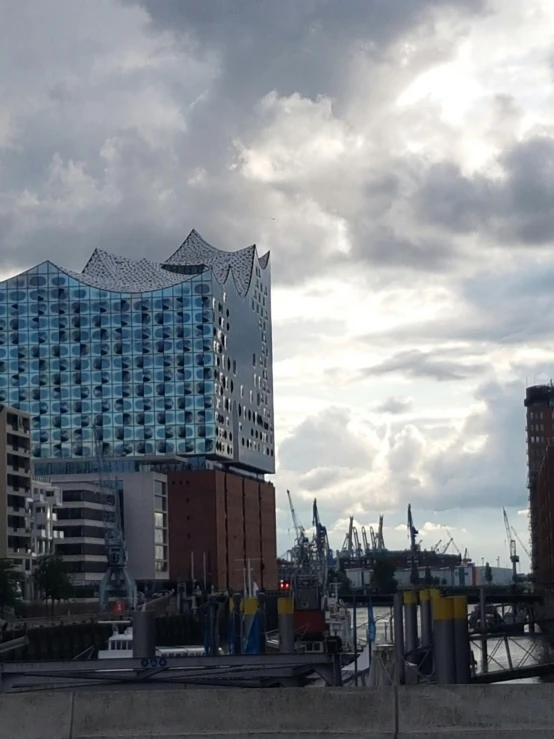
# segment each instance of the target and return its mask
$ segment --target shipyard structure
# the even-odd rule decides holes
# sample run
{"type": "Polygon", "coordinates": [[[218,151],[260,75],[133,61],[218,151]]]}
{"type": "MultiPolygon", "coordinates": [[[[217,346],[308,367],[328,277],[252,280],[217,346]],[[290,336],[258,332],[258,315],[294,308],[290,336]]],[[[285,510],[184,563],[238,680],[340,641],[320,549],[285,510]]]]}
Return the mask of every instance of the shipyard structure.
{"type": "MultiPolygon", "coordinates": [[[[96,589],[106,570],[106,530],[126,551],[126,564],[134,580],[153,588],[173,579],[193,579],[217,588],[237,587],[247,573],[259,586],[276,587],[275,514],[274,488],[264,478],[275,471],[274,444],[270,260],[253,246],[232,253],[215,249],[194,230],[174,253],[161,262],[112,255],[97,248],[80,273],[46,261],[0,283],[0,403],[28,424],[25,440],[18,426],[8,432],[8,467],[9,483],[0,505],[0,513],[14,507],[19,470],[13,468],[16,452],[26,443],[33,474],[58,487],[60,500],[54,518],[64,537],[56,550],[67,560],[76,586],[88,591],[96,589]]],[[[12,548],[23,549],[21,536],[9,538],[12,548]]]]}

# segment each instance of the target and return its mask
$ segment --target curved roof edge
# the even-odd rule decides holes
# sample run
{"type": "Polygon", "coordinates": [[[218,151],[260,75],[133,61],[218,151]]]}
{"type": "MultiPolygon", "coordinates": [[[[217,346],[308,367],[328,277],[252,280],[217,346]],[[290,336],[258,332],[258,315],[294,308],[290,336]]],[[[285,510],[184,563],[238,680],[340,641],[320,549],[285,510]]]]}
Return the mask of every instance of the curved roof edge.
{"type": "Polygon", "coordinates": [[[250,289],[255,263],[263,270],[269,267],[270,251],[260,257],[255,244],[234,252],[229,252],[218,249],[206,242],[197,231],[193,229],[178,249],[166,260],[160,263],[144,259],[134,259],[113,254],[98,248],[94,250],[81,272],[76,272],[47,261],[63,273],[91,287],[115,292],[134,293],[149,292],[171,287],[191,279],[205,269],[210,269],[216,280],[223,285],[227,282],[231,274],[238,294],[242,297],[246,296],[250,289]],[[177,267],[198,267],[198,270],[181,272],[177,267]]]}
{"type": "Polygon", "coordinates": [[[254,262],[257,261],[261,269],[267,269],[270,253],[268,252],[260,258],[255,244],[234,252],[228,252],[217,248],[208,243],[194,228],[181,245],[164,263],[170,265],[190,265],[205,264],[211,268],[214,275],[220,284],[225,284],[230,271],[233,277],[238,293],[243,297],[248,293],[254,269],[254,262]]]}

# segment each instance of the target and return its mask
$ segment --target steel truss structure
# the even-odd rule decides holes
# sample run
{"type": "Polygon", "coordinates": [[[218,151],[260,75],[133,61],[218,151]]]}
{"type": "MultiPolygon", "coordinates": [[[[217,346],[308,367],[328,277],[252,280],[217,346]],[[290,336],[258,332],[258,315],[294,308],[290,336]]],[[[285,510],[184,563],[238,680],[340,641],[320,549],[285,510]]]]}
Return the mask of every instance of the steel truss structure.
{"type": "Polygon", "coordinates": [[[130,658],[78,661],[0,662],[0,692],[24,692],[45,690],[110,689],[152,689],[174,685],[242,687],[303,686],[310,677],[317,676],[329,686],[342,686],[340,655],[336,654],[264,654],[260,655],[227,655],[219,657],[190,657],[142,659],[130,658]]]}

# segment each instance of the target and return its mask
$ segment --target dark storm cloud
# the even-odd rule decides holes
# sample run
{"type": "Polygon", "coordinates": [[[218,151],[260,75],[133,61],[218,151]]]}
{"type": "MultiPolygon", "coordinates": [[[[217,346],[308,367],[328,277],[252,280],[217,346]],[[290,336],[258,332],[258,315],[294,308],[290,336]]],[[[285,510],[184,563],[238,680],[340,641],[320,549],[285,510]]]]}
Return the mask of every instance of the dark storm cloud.
{"type": "Polygon", "coordinates": [[[472,177],[464,176],[456,164],[445,162],[437,164],[428,171],[416,196],[414,205],[422,218],[448,231],[467,233],[485,229],[501,244],[546,246],[552,243],[554,230],[554,140],[549,136],[543,135],[515,144],[501,154],[499,161],[505,175],[502,179],[479,174],[472,177]]]}
{"type": "Polygon", "coordinates": [[[414,378],[430,378],[439,381],[449,381],[462,380],[482,373],[488,368],[488,364],[478,361],[467,361],[467,356],[454,351],[439,350],[430,352],[425,352],[414,349],[399,352],[382,362],[366,368],[360,371],[361,375],[368,377],[394,373],[399,373],[414,378]],[[464,364],[459,360],[464,358],[464,364]]]}
{"type": "Polygon", "coordinates": [[[352,224],[352,237],[353,248],[348,258],[378,267],[391,268],[396,268],[400,267],[405,270],[440,272],[453,266],[458,258],[457,248],[447,239],[409,237],[401,233],[396,233],[391,229],[383,227],[375,227],[375,223],[367,221],[362,217],[352,224]]]}
{"type": "Polygon", "coordinates": [[[224,58],[226,71],[220,83],[227,93],[240,99],[257,99],[273,89],[283,96],[298,91],[313,99],[319,94],[340,94],[345,70],[352,55],[362,51],[376,58],[404,33],[422,21],[431,9],[456,7],[473,13],[483,8],[482,0],[353,0],[344,3],[333,0],[232,0],[202,0],[129,0],[138,3],[147,10],[155,27],[194,34],[200,43],[214,46],[224,58]]]}

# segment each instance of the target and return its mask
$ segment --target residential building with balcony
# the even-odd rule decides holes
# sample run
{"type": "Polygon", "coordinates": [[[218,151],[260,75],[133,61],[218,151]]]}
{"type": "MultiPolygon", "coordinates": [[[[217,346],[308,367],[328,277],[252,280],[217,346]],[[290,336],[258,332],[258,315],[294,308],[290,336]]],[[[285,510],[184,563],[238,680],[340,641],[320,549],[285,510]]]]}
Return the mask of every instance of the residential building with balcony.
{"type": "Polygon", "coordinates": [[[25,574],[31,576],[33,553],[32,546],[32,516],[33,512],[31,486],[31,424],[30,417],[26,412],[0,405],[0,559],[9,558],[25,574]]]}

